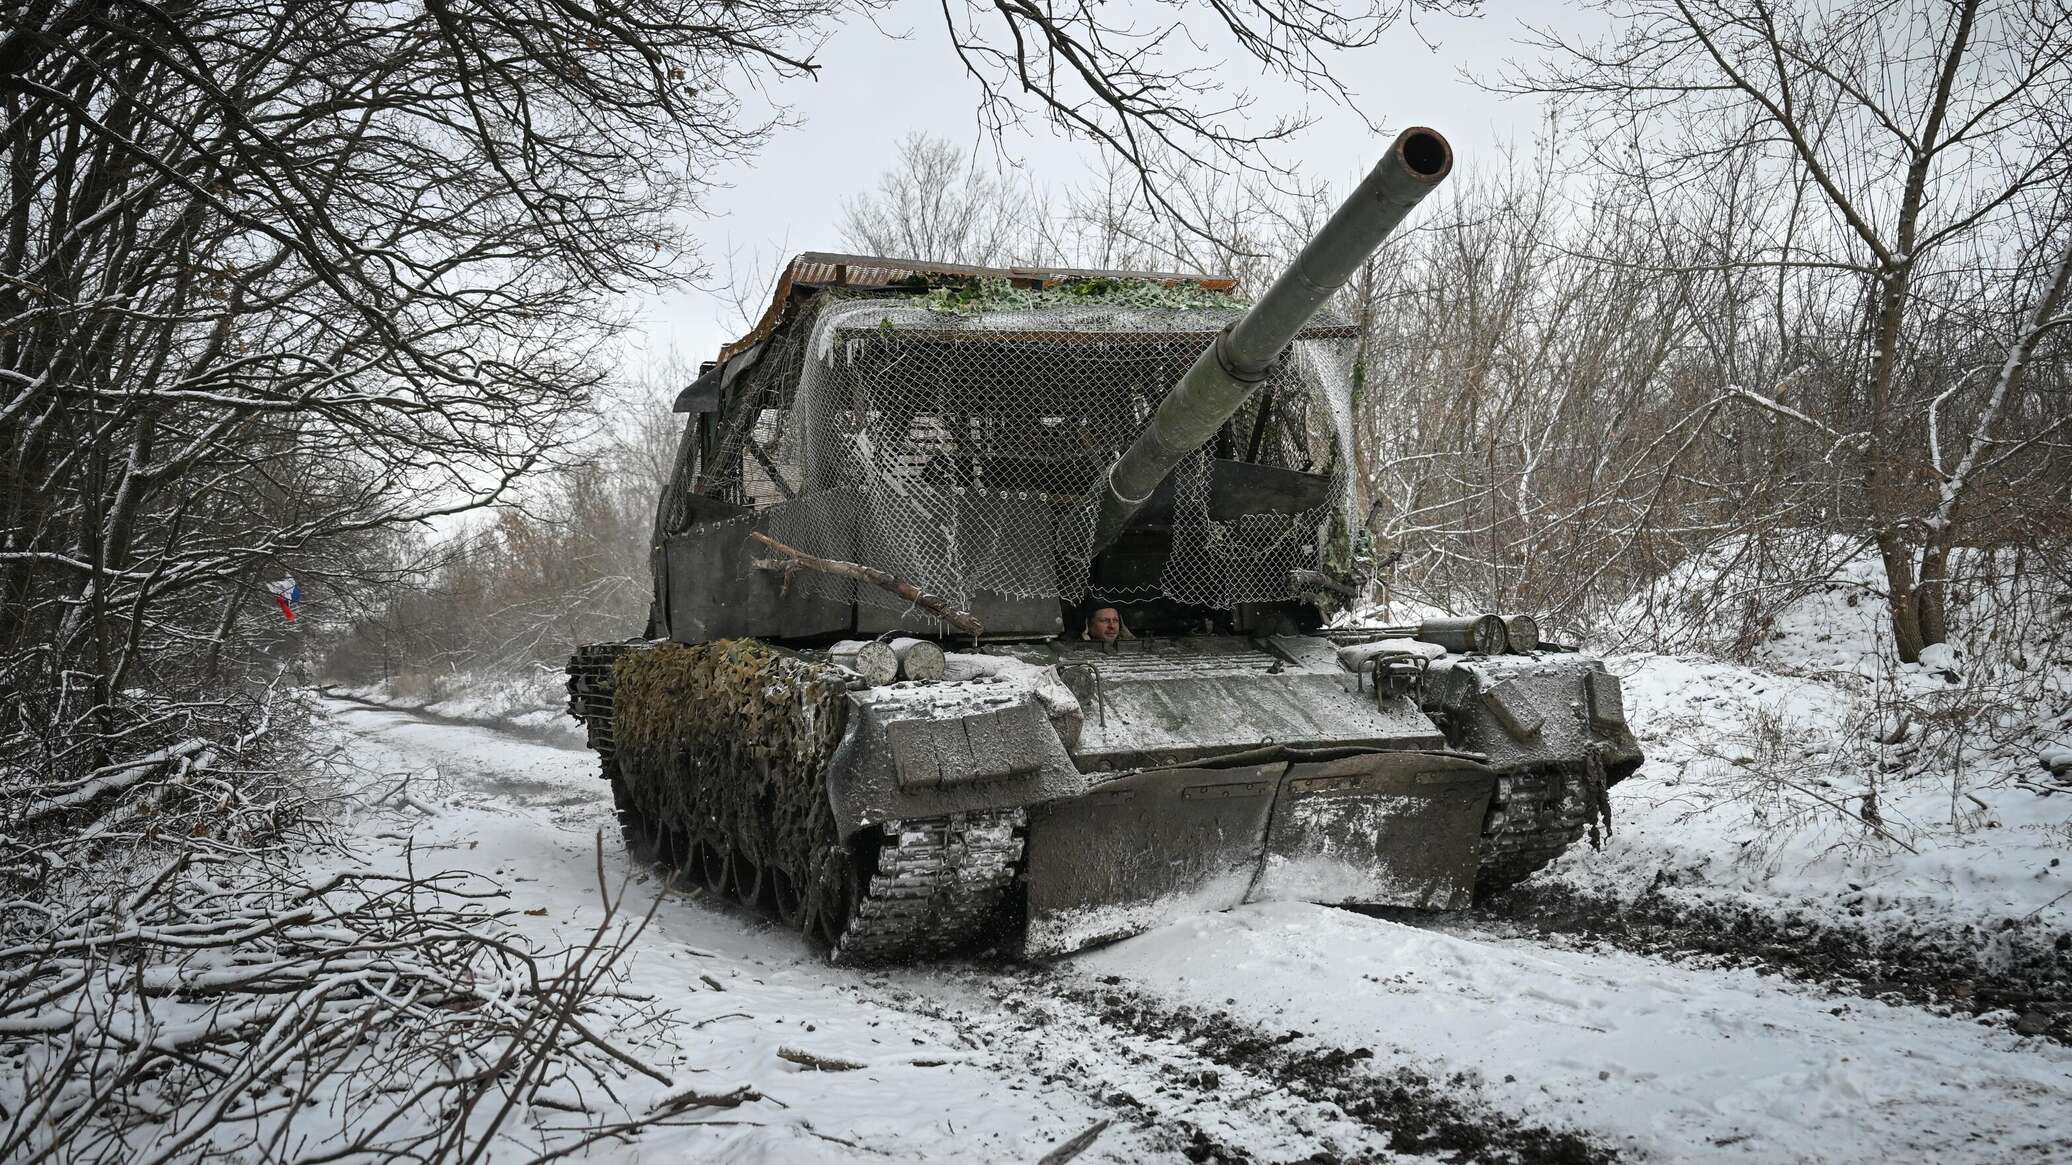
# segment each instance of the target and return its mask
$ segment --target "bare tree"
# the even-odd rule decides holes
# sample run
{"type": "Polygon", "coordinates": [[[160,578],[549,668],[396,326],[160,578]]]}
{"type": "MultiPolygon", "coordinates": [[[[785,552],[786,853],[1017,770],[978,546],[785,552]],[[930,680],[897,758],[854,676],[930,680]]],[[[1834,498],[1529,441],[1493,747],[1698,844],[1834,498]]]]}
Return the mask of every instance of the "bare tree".
{"type": "Polygon", "coordinates": [[[296,639],[263,588],[292,572],[319,608],[337,588],[392,578],[383,545],[414,525],[505,496],[519,476],[577,440],[611,326],[606,297],[679,274],[674,216],[702,179],[658,160],[739,157],[768,130],[742,118],[729,88],[744,72],[796,72],[810,44],[794,39],[832,9],[811,4],[688,4],[641,0],[602,13],[555,0],[393,6],[337,0],[263,8],[212,0],[176,6],[97,1],[0,5],[0,572],[0,899],[0,961],[11,1026],[27,1017],[59,1052],[33,1111],[10,1102],[0,1156],[135,1159],[112,1129],[137,1119],[157,1082],[191,1071],[172,1153],[202,1142],[227,1112],[250,1115],[287,1057],[345,1047],[398,1013],[326,975],[305,998],[259,983],[273,1010],[232,989],[211,1005],[226,1022],[158,1052],[124,1021],[153,1014],[148,980],[179,952],[115,931],[130,912],[191,914],[229,933],[278,893],[259,856],[287,845],[307,803],[291,773],[304,761],[306,706],[294,694],[296,639]],[[184,881],[155,878],[152,858],[248,887],[198,906],[184,881]],[[62,944],[91,944],[94,958],[79,964],[62,944]]]}
{"type": "Polygon", "coordinates": [[[515,674],[542,667],[558,673],[574,645],[622,637],[640,631],[651,599],[649,551],[655,508],[672,471],[680,419],[668,406],[683,376],[666,365],[629,389],[615,429],[585,444],[570,463],[535,473],[485,519],[430,544],[420,539],[394,548],[395,559],[415,567],[410,578],[378,594],[325,634],[324,667],[328,676],[351,683],[396,679],[409,686],[442,687],[450,677],[515,674]]]}
{"type": "Polygon", "coordinates": [[[1354,379],[1356,446],[1375,549],[1405,597],[1461,609],[1524,607],[1578,627],[1629,592],[1653,558],[1636,535],[1652,510],[1673,513],[1667,527],[1720,520],[1718,512],[1677,491],[1667,498],[1649,492],[1689,433],[1663,443],[1663,427],[1676,430],[1683,396],[1668,371],[1690,343],[1691,327],[1680,284],[1587,261],[1579,251],[1612,247],[1631,253],[1646,242],[1613,207],[1589,216],[1573,210],[1549,149],[1457,180],[1419,227],[1392,241],[1346,293],[1345,313],[1362,326],[1354,379]]]}
{"type": "Polygon", "coordinates": [[[1680,271],[1725,276],[1743,294],[1715,324],[1743,335],[1751,312],[1775,319],[1767,349],[1783,366],[1775,377],[1749,378],[1733,343],[1721,349],[1722,396],[1762,410],[1821,450],[1820,463],[1848,465],[1856,486],[1852,522],[1876,547],[1885,569],[1896,649],[1909,662],[1948,635],[1945,589],[1950,551],[1964,539],[1984,483],[2023,465],[2072,424],[2062,396],[2031,391],[2038,358],[2062,359],[2066,256],[2072,245],[2072,113],[2072,16],[2058,3],[2007,2],[1783,4],[1757,0],[1636,0],[1602,5],[1622,31],[1598,46],[1541,37],[1552,64],[1513,72],[1503,88],[1553,95],[1582,114],[1595,163],[1635,190],[1659,233],[1711,239],[1680,271]]]}
{"type": "Polygon", "coordinates": [[[1244,291],[1261,292],[1314,232],[1334,204],[1322,179],[1266,184],[1213,167],[1195,166],[1162,146],[1150,152],[1158,172],[1175,175],[1158,200],[1147,197],[1132,167],[1122,159],[1108,158],[1092,180],[1069,193],[1062,213],[1053,216],[1047,229],[1047,245],[1055,253],[1083,266],[1134,270],[1199,272],[1233,276],[1244,291]]]}
{"type": "Polygon", "coordinates": [[[191,4],[175,22],[151,5],[17,6],[4,41],[8,186],[0,293],[5,546],[0,551],[0,641],[17,730],[37,733],[90,718],[102,733],[119,731],[118,694],[140,677],[169,682],[223,611],[253,610],[257,584],[305,566],[319,543],[483,504],[572,437],[573,417],[602,373],[589,356],[610,330],[599,322],[603,295],[670,277],[676,243],[668,213],[696,194],[697,181],[651,165],[653,155],[735,156],[759,144],[766,127],[739,125],[734,100],[714,84],[735,68],[795,68],[786,38],[817,9],[729,4],[717,26],[678,4],[641,4],[584,25],[555,4],[511,3],[407,11],[340,1],[254,15],[242,4],[191,4]]]}
{"type": "Polygon", "coordinates": [[[845,200],[840,228],[845,244],[876,255],[979,265],[1038,260],[1029,244],[1031,226],[1047,215],[1033,191],[1005,183],[966,159],[964,151],[947,141],[916,133],[902,139],[894,166],[881,174],[874,191],[845,200]]]}
{"type": "Polygon", "coordinates": [[[1420,15],[1466,16],[1479,12],[1481,0],[1365,0],[1331,6],[1302,0],[1248,0],[1212,4],[1192,23],[1182,5],[1169,20],[1127,24],[1097,0],[1042,4],[1027,0],[969,0],[941,7],[956,52],[966,72],[979,85],[979,123],[994,136],[1034,116],[1098,146],[1125,166],[1145,203],[1157,215],[1206,241],[1214,238],[1212,226],[1189,213],[1173,184],[1197,168],[1250,175],[1254,180],[1289,181],[1295,173],[1269,152],[1310,123],[1306,117],[1279,117],[1258,125],[1249,119],[1253,96],[1229,78],[1240,70],[1255,72],[1341,102],[1351,94],[1333,65],[1333,56],[1375,46],[1399,21],[1413,24],[1420,15]],[[1204,47],[1223,38],[1246,63],[1205,58],[1204,47]]]}

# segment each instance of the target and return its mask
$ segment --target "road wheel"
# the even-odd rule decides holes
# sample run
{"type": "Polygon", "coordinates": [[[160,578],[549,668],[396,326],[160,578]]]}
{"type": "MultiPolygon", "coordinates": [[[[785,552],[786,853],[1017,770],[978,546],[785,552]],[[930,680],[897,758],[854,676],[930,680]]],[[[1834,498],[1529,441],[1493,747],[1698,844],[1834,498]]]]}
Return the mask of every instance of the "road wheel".
{"type": "Polygon", "coordinates": [[[735,899],[742,905],[751,909],[762,909],[766,904],[769,888],[766,868],[737,846],[733,849],[732,864],[732,880],[735,899]]]}
{"type": "Polygon", "coordinates": [[[804,898],[797,883],[788,872],[778,867],[768,867],[767,876],[771,896],[778,919],[785,926],[794,930],[801,929],[804,911],[804,898]]]}
{"type": "Polygon", "coordinates": [[[854,857],[846,846],[832,845],[824,849],[813,885],[810,915],[806,925],[808,939],[831,953],[835,951],[861,896],[863,882],[854,857]]]}
{"type": "Polygon", "coordinates": [[[698,872],[708,893],[716,897],[728,895],[732,888],[732,856],[730,848],[709,839],[701,839],[695,846],[694,857],[698,872]]]}

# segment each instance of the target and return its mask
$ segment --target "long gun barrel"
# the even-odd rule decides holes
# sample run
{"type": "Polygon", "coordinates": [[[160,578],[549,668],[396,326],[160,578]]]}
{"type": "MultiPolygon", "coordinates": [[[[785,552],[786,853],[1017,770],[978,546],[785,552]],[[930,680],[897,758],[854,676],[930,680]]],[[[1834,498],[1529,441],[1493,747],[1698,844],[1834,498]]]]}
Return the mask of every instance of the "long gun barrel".
{"type": "Polygon", "coordinates": [[[1323,304],[1346,283],[1408,212],[1448,175],[1453,161],[1449,143],[1435,130],[1416,126],[1399,134],[1382,159],[1291,264],[1243,316],[1221,332],[1165,398],[1137,438],[1109,470],[1093,547],[1095,553],[1112,544],[1128,521],[1180,461],[1212,438],[1269,376],[1277,359],[1323,304]]]}

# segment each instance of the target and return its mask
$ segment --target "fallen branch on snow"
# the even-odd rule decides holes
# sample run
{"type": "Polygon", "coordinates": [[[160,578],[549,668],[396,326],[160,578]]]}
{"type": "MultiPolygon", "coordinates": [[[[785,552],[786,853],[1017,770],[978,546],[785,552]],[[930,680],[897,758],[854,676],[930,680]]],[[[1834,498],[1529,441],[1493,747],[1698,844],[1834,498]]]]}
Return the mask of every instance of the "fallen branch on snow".
{"type": "Polygon", "coordinates": [[[695,1109],[729,1108],[762,1098],[751,1089],[702,1090],[645,1061],[623,1041],[666,1020],[612,990],[616,965],[648,920],[620,921],[623,901],[603,886],[605,915],[584,941],[563,950],[536,951],[484,905],[504,890],[471,874],[351,871],[305,881],[291,869],[199,859],[191,852],[176,857],[127,889],[47,913],[31,926],[17,913],[0,954],[0,1058],[18,1066],[0,1120],[0,1160],[162,1162],[200,1154],[290,1160],[311,1156],[462,1160],[477,1153],[529,1108],[596,1113],[626,1109],[620,1093],[638,1076],[662,1085],[658,1097],[607,1128],[623,1131],[695,1109]]]}

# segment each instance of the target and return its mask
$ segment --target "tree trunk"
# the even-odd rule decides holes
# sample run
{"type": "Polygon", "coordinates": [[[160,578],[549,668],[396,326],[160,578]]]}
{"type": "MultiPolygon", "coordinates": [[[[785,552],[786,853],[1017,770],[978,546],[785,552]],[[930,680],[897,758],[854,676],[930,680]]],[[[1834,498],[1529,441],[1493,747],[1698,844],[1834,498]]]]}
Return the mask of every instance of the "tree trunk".
{"type": "Polygon", "coordinates": [[[205,654],[204,673],[209,680],[213,681],[219,678],[223,654],[236,625],[236,620],[240,605],[246,596],[234,586],[227,597],[205,654]]]}
{"type": "Polygon", "coordinates": [[[1917,618],[1923,646],[1947,642],[1948,636],[1946,609],[1946,584],[1948,549],[1940,539],[1931,543],[1923,550],[1916,597],[1917,618]]]}
{"type": "Polygon", "coordinates": [[[1877,541],[1888,585],[1888,604],[1897,655],[1902,662],[1919,662],[1921,651],[1928,641],[1924,639],[1918,600],[1918,589],[1914,552],[1893,530],[1879,530],[1877,541]]]}

